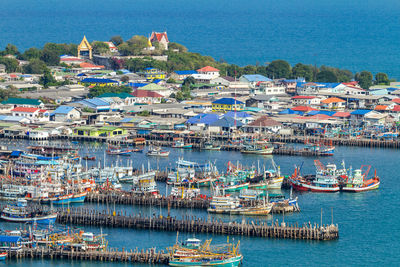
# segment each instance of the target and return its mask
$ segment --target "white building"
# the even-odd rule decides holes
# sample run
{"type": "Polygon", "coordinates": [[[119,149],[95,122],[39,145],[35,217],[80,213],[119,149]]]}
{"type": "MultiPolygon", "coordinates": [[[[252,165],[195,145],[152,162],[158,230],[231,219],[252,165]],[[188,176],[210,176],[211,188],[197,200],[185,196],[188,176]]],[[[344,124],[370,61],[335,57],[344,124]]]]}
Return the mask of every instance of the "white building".
{"type": "Polygon", "coordinates": [[[24,117],[29,119],[32,121],[49,121],[49,114],[50,114],[48,110],[40,109],[41,108],[25,107],[17,107],[11,110],[12,116],[20,117],[24,117]]]}

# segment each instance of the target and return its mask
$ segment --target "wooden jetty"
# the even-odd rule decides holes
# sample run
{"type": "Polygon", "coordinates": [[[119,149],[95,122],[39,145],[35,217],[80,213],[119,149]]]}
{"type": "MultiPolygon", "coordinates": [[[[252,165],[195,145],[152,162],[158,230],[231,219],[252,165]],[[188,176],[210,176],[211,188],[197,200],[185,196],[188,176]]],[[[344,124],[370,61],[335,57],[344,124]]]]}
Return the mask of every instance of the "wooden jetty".
{"type": "Polygon", "coordinates": [[[133,205],[163,207],[179,208],[202,209],[208,209],[210,201],[207,199],[198,198],[192,199],[186,199],[166,197],[164,196],[158,197],[146,195],[141,195],[135,194],[131,192],[125,191],[106,191],[102,192],[89,192],[85,198],[85,202],[89,202],[107,204],[114,204],[133,205]]]}
{"type": "MultiPolygon", "coordinates": [[[[200,209],[206,210],[210,204],[210,200],[206,198],[198,198],[186,199],[166,197],[165,196],[157,197],[150,195],[138,195],[131,192],[125,191],[101,191],[99,192],[89,192],[85,198],[85,202],[93,203],[110,204],[131,205],[160,207],[177,208],[200,209]]],[[[273,213],[287,213],[300,211],[298,207],[286,205],[279,204],[274,206],[272,210],[273,213]]],[[[262,204],[262,201],[251,201],[250,206],[255,206],[258,204],[262,204]]]]}
{"type": "Polygon", "coordinates": [[[21,259],[25,258],[38,259],[57,259],[80,260],[118,262],[144,263],[157,264],[168,264],[169,260],[169,255],[162,250],[157,252],[155,249],[141,250],[137,249],[133,250],[124,250],[126,249],[119,250],[115,248],[104,251],[83,251],[65,250],[60,247],[56,248],[46,247],[37,247],[33,248],[25,247],[21,250],[17,251],[9,251],[7,256],[10,260],[12,258],[21,259]]]}
{"type": "Polygon", "coordinates": [[[234,221],[226,222],[213,218],[207,220],[191,216],[186,216],[181,219],[174,217],[155,216],[147,217],[140,214],[132,215],[128,215],[113,211],[100,211],[92,209],[82,208],[59,208],[58,213],[57,222],[62,224],[85,225],[101,227],[117,227],[124,228],[182,232],[203,233],[229,235],[238,235],[268,238],[303,239],[310,240],[334,240],[339,238],[339,230],[338,226],[333,224],[327,225],[321,225],[308,223],[301,226],[297,224],[288,224],[284,222],[280,223],[276,222],[269,224],[263,221],[249,221],[243,220],[239,223],[234,221]]]}

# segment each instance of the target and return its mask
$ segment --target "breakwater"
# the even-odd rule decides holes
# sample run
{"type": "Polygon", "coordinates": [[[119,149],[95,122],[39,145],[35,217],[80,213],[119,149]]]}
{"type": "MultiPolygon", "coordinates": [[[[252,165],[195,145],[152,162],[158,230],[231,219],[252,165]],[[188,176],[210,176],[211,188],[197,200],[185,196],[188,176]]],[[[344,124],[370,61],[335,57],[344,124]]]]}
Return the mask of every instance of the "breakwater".
{"type": "Polygon", "coordinates": [[[282,223],[275,222],[270,224],[261,221],[257,221],[227,222],[215,219],[206,220],[192,216],[186,216],[181,219],[174,217],[155,216],[147,217],[140,214],[134,215],[127,215],[120,212],[110,211],[100,211],[92,209],[80,208],[75,208],[69,209],[59,208],[58,213],[57,222],[63,224],[98,226],[99,227],[115,227],[137,229],[183,232],[201,233],[205,233],[227,235],[237,235],[268,238],[302,239],[309,240],[334,240],[339,238],[339,230],[338,226],[333,224],[327,225],[321,225],[308,223],[303,225],[282,223]]]}
{"type": "Polygon", "coordinates": [[[25,247],[18,251],[8,251],[7,257],[10,259],[14,258],[19,259],[23,259],[27,258],[34,259],[60,259],[77,260],[81,261],[85,260],[92,261],[117,262],[143,263],[156,264],[168,264],[169,260],[169,255],[162,250],[157,252],[155,249],[140,250],[137,248],[133,250],[124,250],[126,249],[119,250],[116,248],[110,248],[105,251],[96,251],[92,250],[86,251],[81,251],[67,250],[60,247],[56,248],[48,247],[37,247],[33,248],[25,247]]]}

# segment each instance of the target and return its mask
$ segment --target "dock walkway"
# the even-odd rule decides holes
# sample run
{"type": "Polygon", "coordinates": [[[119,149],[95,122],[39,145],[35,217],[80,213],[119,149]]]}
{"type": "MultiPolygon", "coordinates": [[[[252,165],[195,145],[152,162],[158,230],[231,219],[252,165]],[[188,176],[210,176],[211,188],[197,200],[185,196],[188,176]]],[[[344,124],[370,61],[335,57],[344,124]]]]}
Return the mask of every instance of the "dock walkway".
{"type": "Polygon", "coordinates": [[[103,227],[115,227],[137,229],[155,230],[181,232],[204,233],[227,235],[238,235],[269,238],[303,239],[314,240],[334,240],[339,238],[339,229],[337,225],[321,225],[308,223],[301,226],[297,224],[275,223],[271,225],[261,221],[249,221],[244,220],[240,223],[236,222],[225,222],[213,218],[208,220],[203,219],[192,216],[186,216],[180,220],[175,217],[167,217],[159,216],[147,217],[140,214],[134,215],[128,215],[119,212],[101,211],[83,208],[59,208],[58,213],[57,222],[62,224],[85,225],[103,227]]]}
{"type": "Polygon", "coordinates": [[[19,251],[9,251],[7,256],[10,260],[12,258],[21,259],[25,258],[38,259],[55,259],[82,260],[114,262],[148,263],[153,264],[163,264],[167,265],[169,261],[169,255],[162,250],[158,252],[154,249],[140,250],[136,248],[135,250],[128,250],[108,249],[105,251],[84,251],[64,250],[63,248],[39,247],[31,248],[25,247],[19,251]]]}

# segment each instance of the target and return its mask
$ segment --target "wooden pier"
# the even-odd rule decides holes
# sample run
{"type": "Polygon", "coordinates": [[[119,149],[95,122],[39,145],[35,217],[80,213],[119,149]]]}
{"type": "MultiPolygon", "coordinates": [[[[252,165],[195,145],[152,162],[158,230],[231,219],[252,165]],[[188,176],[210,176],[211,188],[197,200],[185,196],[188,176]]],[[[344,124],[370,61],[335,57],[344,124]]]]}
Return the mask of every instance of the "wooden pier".
{"type": "MultiPolygon", "coordinates": [[[[85,198],[85,202],[106,204],[113,205],[111,204],[130,205],[145,206],[176,208],[201,209],[205,210],[209,207],[210,203],[210,199],[204,198],[198,198],[186,199],[166,197],[165,196],[157,197],[150,195],[138,195],[131,192],[125,191],[106,191],[102,192],[89,192],[85,198]]],[[[273,206],[272,213],[287,213],[300,211],[298,206],[294,206],[279,204],[273,206]]],[[[260,201],[251,201],[249,206],[255,206],[262,203],[261,199],[260,201]]]]}
{"type": "Polygon", "coordinates": [[[133,205],[163,207],[179,208],[200,209],[208,209],[210,201],[207,199],[195,198],[197,199],[186,199],[166,197],[165,196],[157,197],[145,195],[140,195],[125,191],[108,191],[103,192],[89,192],[85,198],[85,202],[99,203],[106,204],[114,204],[133,205]]]}
{"type": "Polygon", "coordinates": [[[114,262],[146,263],[153,264],[162,264],[167,265],[169,261],[169,255],[162,250],[157,252],[155,249],[141,250],[137,249],[133,250],[129,250],[108,249],[105,251],[83,251],[65,250],[60,247],[56,248],[46,247],[39,247],[31,248],[25,247],[19,251],[8,251],[7,258],[24,259],[28,258],[35,259],[57,259],[80,260],[114,262]]]}
{"type": "Polygon", "coordinates": [[[58,213],[57,222],[62,224],[83,225],[102,227],[117,227],[124,228],[182,232],[203,233],[227,235],[237,235],[268,238],[302,239],[311,240],[334,240],[339,238],[339,231],[338,226],[333,224],[327,225],[321,225],[308,223],[303,225],[282,223],[274,222],[272,225],[262,221],[249,221],[243,220],[239,223],[234,221],[230,222],[225,222],[213,218],[208,220],[203,219],[192,216],[186,216],[183,218],[157,216],[147,217],[140,214],[134,215],[127,215],[120,212],[100,211],[92,209],[80,208],[59,208],[58,213]]]}

